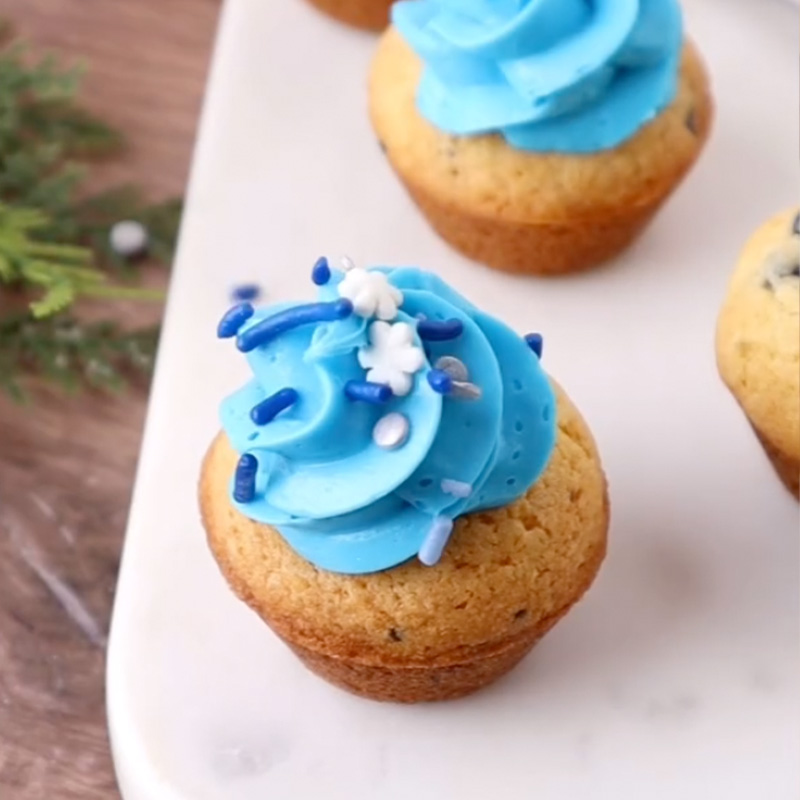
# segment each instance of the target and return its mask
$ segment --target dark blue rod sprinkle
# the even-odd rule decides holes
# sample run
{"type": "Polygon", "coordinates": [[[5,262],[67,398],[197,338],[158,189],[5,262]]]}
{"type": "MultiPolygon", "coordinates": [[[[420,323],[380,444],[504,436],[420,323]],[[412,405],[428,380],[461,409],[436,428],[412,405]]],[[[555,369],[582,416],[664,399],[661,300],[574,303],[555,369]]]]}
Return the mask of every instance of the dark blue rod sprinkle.
{"type": "Polygon", "coordinates": [[[231,296],[234,301],[248,301],[257,299],[261,293],[261,289],[257,284],[251,283],[236,286],[232,289],[231,296]]]}
{"type": "Polygon", "coordinates": [[[346,383],[344,389],[345,394],[351,401],[360,401],[375,404],[383,404],[392,399],[393,395],[391,387],[385,384],[372,382],[351,380],[346,383]]]}
{"type": "Polygon", "coordinates": [[[452,391],[453,383],[451,376],[442,370],[434,369],[427,372],[427,380],[435,392],[442,394],[448,394],[452,391]]]}
{"type": "Polygon", "coordinates": [[[444,341],[458,338],[463,332],[463,323],[457,319],[451,319],[446,321],[424,320],[419,320],[417,327],[417,332],[421,340],[432,341],[444,341]]]}
{"type": "Polygon", "coordinates": [[[237,335],[240,328],[254,313],[253,306],[247,302],[243,302],[229,309],[218,324],[217,332],[218,338],[231,338],[237,335]]]}
{"type": "Polygon", "coordinates": [[[525,341],[529,348],[533,351],[537,358],[541,359],[543,346],[543,338],[541,334],[535,333],[531,333],[524,336],[525,341]]]}
{"type": "Polygon", "coordinates": [[[299,400],[299,394],[294,388],[284,388],[263,400],[251,409],[250,415],[253,422],[257,425],[265,425],[272,421],[279,413],[293,405],[299,400]]]}
{"type": "Polygon", "coordinates": [[[233,495],[235,500],[240,503],[249,503],[254,499],[255,493],[256,475],[258,467],[258,461],[256,457],[251,454],[245,454],[240,457],[236,470],[234,481],[234,490],[233,495]]]}
{"type": "Polygon", "coordinates": [[[320,286],[327,284],[331,277],[331,272],[327,258],[323,256],[318,259],[313,268],[311,277],[314,284],[320,286]]]}
{"type": "Polygon", "coordinates": [[[340,299],[332,302],[302,305],[287,309],[261,321],[246,330],[238,337],[237,344],[239,350],[246,353],[273,340],[288,331],[307,324],[345,319],[353,313],[353,305],[348,299],[340,299]]]}

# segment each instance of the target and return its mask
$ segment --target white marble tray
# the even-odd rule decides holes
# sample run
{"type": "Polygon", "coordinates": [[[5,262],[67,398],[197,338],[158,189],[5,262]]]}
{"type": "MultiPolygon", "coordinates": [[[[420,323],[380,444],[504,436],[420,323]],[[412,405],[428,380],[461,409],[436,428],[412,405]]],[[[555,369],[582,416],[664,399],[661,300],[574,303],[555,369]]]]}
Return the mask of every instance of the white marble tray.
{"type": "Polygon", "coordinates": [[[741,241],[762,219],[797,200],[797,18],[790,5],[739,0],[688,0],[687,19],[713,70],[719,107],[716,134],[697,170],[638,246],[612,268],[571,279],[544,281],[499,276],[460,258],[434,237],[389,172],[366,122],[364,76],[374,40],[327,22],[297,0],[228,0],[211,77],[127,537],[115,609],[108,665],[108,709],[115,759],[125,800],[406,799],[603,800],[795,800],[800,793],[798,651],[798,509],[769,468],[749,428],[715,374],[712,340],[716,312],[741,241]],[[273,299],[310,295],[309,266],[320,253],[350,253],[358,262],[416,263],[439,270],[460,289],[523,331],[538,329],[546,334],[545,366],[566,386],[593,426],[610,477],[613,517],[609,558],[590,595],[509,678],[475,697],[445,705],[402,707],[372,703],[340,693],[306,672],[269,631],[228,592],[206,548],[196,506],[195,480],[205,447],[215,431],[217,401],[246,377],[245,361],[213,334],[232,283],[256,279],[273,299]]]}

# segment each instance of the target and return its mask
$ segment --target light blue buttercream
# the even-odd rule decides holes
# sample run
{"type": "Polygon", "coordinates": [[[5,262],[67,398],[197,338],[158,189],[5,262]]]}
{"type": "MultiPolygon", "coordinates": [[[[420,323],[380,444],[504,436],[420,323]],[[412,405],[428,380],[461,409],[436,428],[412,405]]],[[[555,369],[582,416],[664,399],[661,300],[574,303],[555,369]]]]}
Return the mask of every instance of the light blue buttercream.
{"type": "MultiPolygon", "coordinates": [[[[297,327],[245,355],[255,377],[221,404],[221,421],[228,438],[239,454],[251,453],[259,461],[253,501],[239,504],[231,495],[231,503],[249,518],[275,526],[297,552],[320,568],[357,575],[387,569],[430,549],[429,531],[468,512],[505,505],[526,492],[546,466],[555,443],[556,407],[552,390],[535,354],[518,334],[499,321],[479,311],[436,276],[414,269],[381,269],[404,297],[395,321],[415,325],[421,315],[430,320],[460,320],[464,332],[453,340],[425,343],[426,359],[410,393],[378,406],[347,399],[343,389],[348,380],[365,381],[365,370],[358,362],[358,348],[366,346],[368,322],[358,317],[297,327]],[[469,372],[469,380],[482,390],[479,400],[443,396],[432,389],[425,376],[437,359],[446,355],[461,360],[469,372]],[[373,441],[372,430],[378,419],[391,411],[405,415],[411,425],[407,440],[395,450],[382,449],[373,441]],[[298,392],[299,400],[266,425],[254,424],[249,411],[265,398],[288,386],[298,392]],[[451,485],[470,487],[470,491],[452,493],[451,485]]],[[[270,316],[301,304],[285,303],[257,310],[241,327],[241,332],[270,316]]],[[[342,275],[334,272],[331,281],[319,289],[319,301],[334,301],[342,275]]]]}
{"type": "Polygon", "coordinates": [[[464,136],[500,132],[514,148],[543,152],[590,153],[619,146],[665,108],[676,95],[683,37],[681,13],[677,0],[406,0],[393,5],[392,23],[426,64],[418,90],[417,101],[421,114],[444,132],[464,136]]]}

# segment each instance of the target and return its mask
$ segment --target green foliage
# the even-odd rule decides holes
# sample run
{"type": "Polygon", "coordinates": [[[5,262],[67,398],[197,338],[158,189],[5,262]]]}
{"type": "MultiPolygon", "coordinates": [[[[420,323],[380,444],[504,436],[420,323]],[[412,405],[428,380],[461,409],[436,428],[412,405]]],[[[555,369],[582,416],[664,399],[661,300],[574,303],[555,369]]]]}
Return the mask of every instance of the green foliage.
{"type": "Polygon", "coordinates": [[[176,236],[182,213],[182,200],[172,199],[151,205],[145,202],[136,186],[123,185],[73,204],[74,219],[78,227],[74,234],[75,238],[91,247],[101,266],[125,276],[130,276],[133,266],[116,254],[110,247],[108,233],[111,226],[122,219],[139,221],[148,230],[149,238],[148,252],[151,259],[163,264],[170,264],[174,254],[176,236]]]}
{"type": "Polygon", "coordinates": [[[87,292],[103,283],[104,275],[91,266],[93,260],[91,251],[72,245],[36,241],[31,235],[48,225],[48,217],[36,210],[13,208],[0,204],[0,282],[15,287],[40,287],[44,292],[42,296],[30,304],[31,314],[37,319],[55,314],[70,306],[80,292],[87,292]]]}
{"type": "Polygon", "coordinates": [[[0,391],[6,391],[14,400],[23,401],[27,398],[21,377],[28,372],[36,374],[68,391],[75,391],[85,385],[98,389],[117,390],[125,386],[127,378],[136,373],[149,375],[153,365],[159,330],[155,327],[129,332],[122,331],[112,322],[85,324],[66,314],[35,321],[28,315],[23,313],[0,316],[0,391]]]}
{"type": "Polygon", "coordinates": [[[94,255],[90,249],[73,245],[38,241],[31,237],[51,224],[43,212],[27,209],[11,208],[0,203],[0,282],[16,288],[28,289],[32,287],[42,288],[44,295],[30,303],[30,311],[35,319],[51,316],[69,307],[79,295],[88,295],[135,299],[144,298],[158,299],[161,295],[140,290],[108,286],[105,274],[94,267],[94,255]]]}
{"type": "Polygon", "coordinates": [[[135,186],[121,186],[88,198],[82,188],[88,161],[95,157],[111,157],[125,146],[122,135],[76,104],[82,70],[81,66],[63,67],[50,55],[34,60],[24,44],[11,42],[10,27],[0,18],[0,389],[21,397],[20,377],[31,372],[71,389],[83,385],[112,388],[122,385],[126,371],[149,368],[158,333],[152,330],[124,333],[111,322],[85,326],[67,311],[79,296],[155,299],[161,294],[108,283],[109,273],[125,279],[137,278],[138,264],[127,263],[109,248],[109,229],[117,220],[136,219],[146,226],[150,236],[149,263],[171,263],[181,211],[179,199],[150,206],[135,186]],[[28,305],[29,311],[20,313],[20,303],[28,305]]]}

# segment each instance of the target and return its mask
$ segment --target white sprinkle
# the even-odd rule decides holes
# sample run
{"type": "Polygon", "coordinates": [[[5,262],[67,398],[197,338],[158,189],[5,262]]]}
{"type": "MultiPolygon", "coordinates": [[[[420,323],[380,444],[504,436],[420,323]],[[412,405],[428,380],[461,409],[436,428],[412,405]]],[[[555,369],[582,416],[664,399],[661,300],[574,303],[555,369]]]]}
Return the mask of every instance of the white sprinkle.
{"type": "Polygon", "coordinates": [[[443,492],[458,498],[463,499],[469,497],[473,490],[471,485],[465,482],[452,479],[443,479],[440,485],[443,492]]]}
{"type": "Polygon", "coordinates": [[[433,566],[440,560],[441,556],[453,529],[453,521],[447,517],[439,516],[434,519],[418,554],[419,559],[425,566],[433,566]]]}
{"type": "Polygon", "coordinates": [[[348,256],[341,256],[340,263],[343,271],[348,272],[356,267],[355,262],[348,256]]]}
{"type": "Polygon", "coordinates": [[[375,425],[373,431],[373,440],[377,446],[387,450],[391,450],[399,448],[407,441],[410,430],[410,426],[408,418],[403,414],[396,412],[392,412],[380,418],[375,425]]]}
{"type": "Polygon", "coordinates": [[[132,258],[142,255],[146,250],[149,244],[149,235],[147,230],[140,222],[133,220],[124,220],[114,224],[111,228],[109,234],[109,243],[116,254],[124,258],[132,258]]]}

